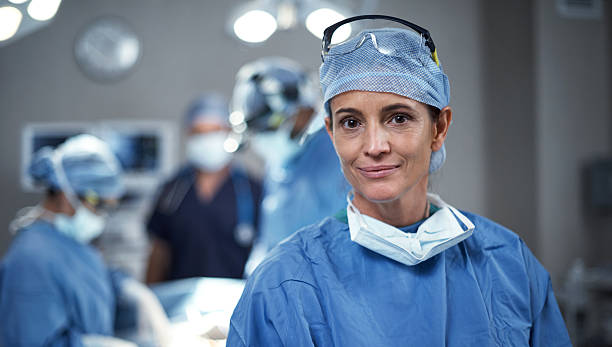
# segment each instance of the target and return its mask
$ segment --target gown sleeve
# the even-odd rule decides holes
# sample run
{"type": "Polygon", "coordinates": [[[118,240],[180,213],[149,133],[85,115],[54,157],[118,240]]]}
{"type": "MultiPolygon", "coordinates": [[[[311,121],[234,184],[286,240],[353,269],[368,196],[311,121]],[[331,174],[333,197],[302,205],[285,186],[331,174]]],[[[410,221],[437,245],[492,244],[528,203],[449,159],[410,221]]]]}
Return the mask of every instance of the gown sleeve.
{"type": "Polygon", "coordinates": [[[558,307],[550,282],[548,280],[548,288],[546,297],[542,309],[534,319],[531,337],[531,346],[536,347],[553,346],[571,346],[571,344],[565,323],[558,307]]]}
{"type": "Polygon", "coordinates": [[[557,346],[572,346],[565,323],[555,298],[549,274],[539,262],[523,242],[521,242],[526,266],[530,278],[531,302],[533,315],[532,320],[532,326],[530,340],[530,346],[534,347],[557,346]]]}

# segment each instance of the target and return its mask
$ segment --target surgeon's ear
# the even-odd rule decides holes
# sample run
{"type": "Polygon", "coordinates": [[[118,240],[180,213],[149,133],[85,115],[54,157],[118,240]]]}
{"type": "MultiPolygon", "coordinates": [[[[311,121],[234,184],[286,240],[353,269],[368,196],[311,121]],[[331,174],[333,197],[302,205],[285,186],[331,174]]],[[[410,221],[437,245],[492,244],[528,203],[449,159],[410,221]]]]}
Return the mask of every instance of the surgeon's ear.
{"type": "Polygon", "coordinates": [[[446,138],[448,130],[451,124],[452,120],[452,110],[449,106],[445,106],[440,112],[437,121],[433,125],[433,137],[431,147],[432,151],[438,151],[442,146],[446,138]]]}

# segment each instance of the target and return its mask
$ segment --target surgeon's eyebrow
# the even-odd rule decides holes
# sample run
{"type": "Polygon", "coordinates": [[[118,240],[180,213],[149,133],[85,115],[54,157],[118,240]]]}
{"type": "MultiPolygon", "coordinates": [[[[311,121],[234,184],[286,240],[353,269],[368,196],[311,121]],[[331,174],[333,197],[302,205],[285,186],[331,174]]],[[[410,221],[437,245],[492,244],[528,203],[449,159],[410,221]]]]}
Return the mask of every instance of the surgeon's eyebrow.
{"type": "Polygon", "coordinates": [[[363,113],[359,110],[355,108],[348,107],[346,108],[341,108],[335,111],[334,114],[336,115],[342,113],[348,113],[352,114],[363,115],[363,113]]]}
{"type": "Polygon", "coordinates": [[[382,112],[386,112],[395,111],[400,109],[404,109],[412,111],[416,111],[416,109],[410,105],[401,103],[397,103],[389,105],[388,105],[382,108],[381,110],[382,112]]]}

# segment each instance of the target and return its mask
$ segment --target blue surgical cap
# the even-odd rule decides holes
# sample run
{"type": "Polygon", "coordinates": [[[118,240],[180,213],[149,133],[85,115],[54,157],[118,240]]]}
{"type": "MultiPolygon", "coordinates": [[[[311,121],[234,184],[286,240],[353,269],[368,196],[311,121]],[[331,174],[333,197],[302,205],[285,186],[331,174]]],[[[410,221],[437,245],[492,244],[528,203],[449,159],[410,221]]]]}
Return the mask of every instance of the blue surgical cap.
{"type": "Polygon", "coordinates": [[[210,92],[201,95],[194,100],[192,102],[189,106],[185,116],[185,127],[189,128],[198,122],[214,122],[225,126],[229,126],[229,108],[227,100],[219,93],[210,92]]]}
{"type": "MultiPolygon", "coordinates": [[[[329,103],[333,97],[342,93],[356,90],[360,91],[387,92],[397,94],[441,109],[449,104],[450,94],[450,88],[448,80],[442,69],[432,58],[431,52],[422,36],[411,30],[395,28],[384,28],[363,31],[344,43],[331,47],[320,68],[320,81],[323,93],[326,111],[330,112],[329,103]]],[[[446,152],[443,145],[442,150],[432,153],[430,164],[430,173],[439,169],[445,161],[446,152]]]]}
{"type": "Polygon", "coordinates": [[[117,199],[123,194],[124,188],[121,178],[121,171],[120,164],[108,145],[103,141],[91,135],[84,134],[70,138],[55,149],[48,147],[44,147],[37,151],[29,167],[29,173],[37,184],[60,191],[72,190],[76,195],[83,196],[94,193],[102,199],[117,199]],[[69,187],[65,187],[60,178],[58,181],[58,170],[63,170],[69,187]]]}

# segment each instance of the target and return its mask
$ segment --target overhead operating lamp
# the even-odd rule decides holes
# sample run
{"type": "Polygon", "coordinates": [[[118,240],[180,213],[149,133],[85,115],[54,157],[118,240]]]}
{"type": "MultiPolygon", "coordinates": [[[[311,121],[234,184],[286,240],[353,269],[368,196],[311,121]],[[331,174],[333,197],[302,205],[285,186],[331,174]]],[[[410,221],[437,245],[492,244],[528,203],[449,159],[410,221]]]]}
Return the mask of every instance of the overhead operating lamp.
{"type": "MultiPolygon", "coordinates": [[[[229,17],[228,30],[231,34],[246,44],[256,44],[263,43],[278,30],[293,29],[301,23],[307,30],[319,39],[323,36],[323,30],[328,26],[352,15],[351,11],[340,5],[335,4],[330,1],[318,0],[253,0],[244,3],[236,8],[229,17]]],[[[350,26],[346,26],[344,33],[337,33],[349,37],[350,33],[350,26]]]]}
{"type": "Polygon", "coordinates": [[[0,41],[7,40],[14,36],[18,29],[21,23],[23,16],[19,10],[14,7],[10,6],[0,7],[0,41]]]}
{"type": "MultiPolygon", "coordinates": [[[[308,31],[319,39],[323,38],[323,33],[326,28],[331,25],[346,18],[347,17],[334,9],[327,7],[321,7],[310,12],[305,19],[305,25],[308,31]]],[[[351,35],[351,28],[349,24],[345,26],[341,27],[334,38],[340,42],[345,40],[351,35]]]]}
{"type": "Polygon", "coordinates": [[[20,38],[49,24],[56,15],[62,0],[0,0],[0,47],[8,44],[20,38]]]}

